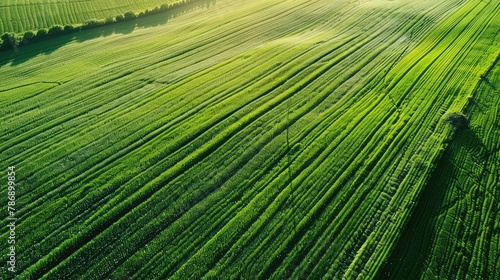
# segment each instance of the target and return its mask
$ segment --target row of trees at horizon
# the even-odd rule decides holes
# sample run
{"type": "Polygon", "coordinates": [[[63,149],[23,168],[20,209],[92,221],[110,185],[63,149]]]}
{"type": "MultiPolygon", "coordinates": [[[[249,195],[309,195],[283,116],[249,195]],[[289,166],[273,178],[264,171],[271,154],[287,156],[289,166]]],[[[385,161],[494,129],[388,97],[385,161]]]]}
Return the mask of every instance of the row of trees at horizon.
{"type": "Polygon", "coordinates": [[[87,29],[95,28],[101,26],[119,22],[128,21],[154,14],[171,11],[199,1],[200,0],[184,0],[171,4],[162,4],[159,8],[158,6],[150,10],[148,9],[137,14],[131,11],[126,12],[123,14],[116,15],[115,17],[108,17],[105,19],[91,19],[87,20],[81,24],[75,25],[71,24],[61,25],[54,25],[49,28],[42,28],[36,31],[29,31],[19,34],[7,32],[0,36],[0,52],[4,51],[15,50],[24,45],[60,35],[72,33],[87,29]]]}

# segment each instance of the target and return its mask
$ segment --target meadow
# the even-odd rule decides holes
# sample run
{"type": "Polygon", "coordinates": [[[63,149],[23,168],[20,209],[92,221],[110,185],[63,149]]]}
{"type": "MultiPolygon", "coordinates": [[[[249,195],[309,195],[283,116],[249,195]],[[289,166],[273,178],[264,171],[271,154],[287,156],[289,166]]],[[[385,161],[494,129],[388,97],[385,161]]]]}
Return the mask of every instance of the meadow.
{"type": "MultiPolygon", "coordinates": [[[[500,4],[494,1],[326,0],[263,1],[219,0],[172,17],[161,14],[61,36],[14,51],[0,53],[0,161],[4,169],[2,180],[7,183],[7,166],[16,166],[17,272],[13,274],[1,266],[1,279],[180,279],[370,279],[383,275],[408,275],[417,279],[433,276],[480,276],[489,279],[500,278],[498,242],[499,235],[498,200],[498,68],[494,66],[500,50],[500,4]],[[458,112],[470,117],[470,130],[460,131],[445,121],[447,115],[458,112]],[[414,263],[414,254],[425,260],[421,267],[414,263]],[[457,267],[467,264],[471,268],[457,273],[457,267]]],[[[8,239],[8,227],[1,226],[0,242],[8,239]]],[[[0,205],[7,205],[7,197],[1,196],[0,205]]]]}

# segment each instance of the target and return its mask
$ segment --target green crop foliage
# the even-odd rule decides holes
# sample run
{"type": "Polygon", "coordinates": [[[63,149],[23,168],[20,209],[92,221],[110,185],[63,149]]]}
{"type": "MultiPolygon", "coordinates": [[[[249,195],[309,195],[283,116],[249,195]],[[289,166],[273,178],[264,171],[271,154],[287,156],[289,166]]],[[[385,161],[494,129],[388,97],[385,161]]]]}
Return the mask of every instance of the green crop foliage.
{"type": "Polygon", "coordinates": [[[486,72],[473,92],[466,111],[471,120],[469,129],[457,132],[449,147],[440,160],[420,200],[420,204],[411,218],[387,265],[380,273],[380,279],[400,279],[412,274],[414,278],[479,279],[494,279],[499,277],[497,257],[500,253],[498,243],[500,236],[498,229],[499,219],[498,196],[498,169],[500,164],[498,150],[498,109],[500,105],[500,96],[497,86],[500,82],[500,66],[498,58],[486,72]]]}
{"type": "MultiPolygon", "coordinates": [[[[38,42],[0,53],[0,163],[16,166],[19,241],[16,248],[18,262],[15,275],[2,266],[0,273],[16,279],[341,279],[386,277],[498,279],[498,190],[498,66],[500,5],[494,1],[331,0],[260,1],[220,0],[173,6],[169,16],[159,12],[170,7],[156,1],[105,3],[60,1],[49,5],[16,6],[10,1],[0,8],[0,22],[7,31],[23,32],[19,39],[38,42]],[[91,29],[69,30],[74,22],[97,26],[91,29]],[[47,16],[23,17],[38,9],[47,16]],[[457,130],[455,118],[468,124],[457,130]]],[[[8,227],[0,227],[0,240],[8,240],[8,227]]],[[[0,205],[7,205],[7,196],[0,196],[0,205]]]]}
{"type": "Polygon", "coordinates": [[[70,0],[54,1],[50,3],[40,0],[30,1],[26,0],[18,1],[14,1],[6,0],[0,7],[0,34],[7,32],[24,32],[30,30],[37,30],[41,28],[48,28],[54,25],[81,24],[87,20],[95,18],[100,19],[105,19],[110,16],[115,16],[130,11],[143,11],[166,4],[172,4],[178,1],[162,0],[151,0],[141,1],[133,0],[117,1],[95,0],[86,1],[70,0]]]}

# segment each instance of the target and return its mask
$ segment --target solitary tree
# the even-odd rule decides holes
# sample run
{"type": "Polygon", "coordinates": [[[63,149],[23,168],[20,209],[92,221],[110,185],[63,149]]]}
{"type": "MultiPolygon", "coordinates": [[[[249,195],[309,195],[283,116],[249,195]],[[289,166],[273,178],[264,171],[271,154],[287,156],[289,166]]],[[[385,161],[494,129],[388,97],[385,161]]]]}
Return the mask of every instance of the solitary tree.
{"type": "Polygon", "coordinates": [[[23,39],[26,40],[30,40],[36,37],[36,34],[32,31],[26,31],[23,36],[23,39]]]}
{"type": "Polygon", "coordinates": [[[45,29],[39,29],[36,34],[36,37],[39,38],[43,38],[47,36],[47,30],[45,29]]]}
{"type": "Polygon", "coordinates": [[[68,33],[74,30],[74,26],[69,24],[68,24],[66,25],[65,25],[63,29],[64,31],[64,32],[68,33]]]}
{"type": "Polygon", "coordinates": [[[453,112],[448,114],[447,114],[444,119],[445,121],[449,123],[455,128],[459,130],[466,129],[469,127],[469,122],[467,118],[463,113],[457,112],[453,112]]]}
{"type": "Polygon", "coordinates": [[[124,20],[124,16],[120,14],[121,15],[117,15],[115,18],[115,19],[117,22],[122,21],[124,20]]]}
{"type": "Polygon", "coordinates": [[[29,43],[30,41],[36,37],[36,34],[32,31],[26,31],[23,35],[22,42],[25,44],[29,43]]]}
{"type": "Polygon", "coordinates": [[[63,27],[59,25],[55,25],[51,27],[50,27],[48,31],[48,35],[57,35],[62,33],[63,31],[63,27]]]}
{"type": "Polygon", "coordinates": [[[4,33],[0,38],[2,41],[1,50],[5,50],[14,49],[17,47],[17,41],[14,33],[4,33]]]}
{"type": "Polygon", "coordinates": [[[135,19],[136,17],[136,15],[131,11],[129,11],[124,14],[124,19],[127,20],[135,19]]]}

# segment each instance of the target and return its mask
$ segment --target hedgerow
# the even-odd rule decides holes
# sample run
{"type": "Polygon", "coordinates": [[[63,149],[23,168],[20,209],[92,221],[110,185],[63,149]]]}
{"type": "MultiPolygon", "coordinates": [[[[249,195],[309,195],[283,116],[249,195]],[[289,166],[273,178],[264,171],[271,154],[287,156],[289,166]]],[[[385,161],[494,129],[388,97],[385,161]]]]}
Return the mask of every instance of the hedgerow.
{"type": "Polygon", "coordinates": [[[8,32],[3,34],[0,38],[0,52],[5,51],[14,50],[22,46],[45,39],[52,38],[64,34],[75,33],[83,30],[95,28],[106,25],[113,24],[117,22],[131,21],[145,16],[163,12],[167,12],[201,1],[201,0],[185,0],[171,4],[163,4],[159,7],[156,7],[151,10],[148,9],[142,12],[136,13],[132,11],[128,11],[123,14],[120,14],[113,17],[108,17],[104,19],[89,19],[78,25],[67,24],[63,26],[59,25],[54,25],[48,28],[42,28],[37,31],[35,36],[35,31],[28,31],[18,34],[8,32]]]}

